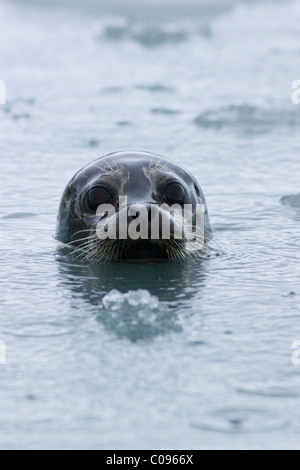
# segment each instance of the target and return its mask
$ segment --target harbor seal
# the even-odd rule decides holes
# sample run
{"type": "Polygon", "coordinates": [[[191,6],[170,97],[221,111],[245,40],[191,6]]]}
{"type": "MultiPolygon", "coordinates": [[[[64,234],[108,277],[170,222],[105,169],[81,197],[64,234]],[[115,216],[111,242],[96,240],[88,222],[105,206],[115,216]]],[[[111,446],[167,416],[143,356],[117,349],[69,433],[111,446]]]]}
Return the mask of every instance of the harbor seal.
{"type": "Polygon", "coordinates": [[[125,151],[109,154],[94,161],[76,173],[64,191],[58,212],[56,236],[57,240],[74,248],[77,254],[88,260],[104,261],[183,260],[205,252],[208,243],[213,237],[204,195],[198,183],[192,174],[180,165],[161,156],[147,152],[133,151],[125,151]]]}

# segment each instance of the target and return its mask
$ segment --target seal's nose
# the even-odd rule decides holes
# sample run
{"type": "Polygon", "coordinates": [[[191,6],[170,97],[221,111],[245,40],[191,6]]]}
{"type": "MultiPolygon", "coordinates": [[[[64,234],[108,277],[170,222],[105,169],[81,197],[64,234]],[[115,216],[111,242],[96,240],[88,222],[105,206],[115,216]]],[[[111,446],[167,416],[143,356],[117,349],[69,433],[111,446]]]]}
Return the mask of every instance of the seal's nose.
{"type": "Polygon", "coordinates": [[[127,218],[128,224],[134,220],[135,220],[140,217],[141,221],[141,222],[150,223],[152,219],[151,218],[151,204],[143,204],[135,203],[128,207],[128,216],[127,218]]]}
{"type": "MultiPolygon", "coordinates": [[[[136,203],[129,207],[127,216],[128,232],[129,238],[135,240],[139,238],[144,239],[152,239],[152,232],[153,214],[154,206],[149,203],[142,204],[136,203]]],[[[159,232],[157,236],[153,237],[156,239],[159,238],[159,232]]]]}

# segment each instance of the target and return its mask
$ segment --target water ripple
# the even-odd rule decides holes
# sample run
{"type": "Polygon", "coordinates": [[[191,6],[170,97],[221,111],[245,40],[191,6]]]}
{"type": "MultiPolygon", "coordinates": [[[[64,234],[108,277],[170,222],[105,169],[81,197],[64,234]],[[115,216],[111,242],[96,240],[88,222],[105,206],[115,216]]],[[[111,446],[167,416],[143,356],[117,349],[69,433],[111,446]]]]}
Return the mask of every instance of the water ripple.
{"type": "Polygon", "coordinates": [[[300,126],[300,114],[297,109],[286,110],[282,109],[268,109],[246,104],[232,105],[218,109],[206,111],[198,115],[194,120],[195,126],[206,129],[212,129],[218,131],[225,129],[230,129],[237,133],[256,134],[256,135],[268,133],[277,128],[296,129],[300,126]]]}

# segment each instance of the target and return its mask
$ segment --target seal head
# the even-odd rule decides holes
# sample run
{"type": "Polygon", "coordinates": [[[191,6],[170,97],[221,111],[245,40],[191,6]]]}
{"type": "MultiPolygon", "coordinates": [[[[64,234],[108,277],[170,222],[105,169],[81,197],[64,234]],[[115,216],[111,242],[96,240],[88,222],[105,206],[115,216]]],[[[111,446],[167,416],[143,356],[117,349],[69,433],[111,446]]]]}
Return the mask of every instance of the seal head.
{"type": "Polygon", "coordinates": [[[60,242],[73,246],[78,254],[86,259],[103,261],[142,260],[175,260],[184,259],[203,253],[209,241],[213,238],[205,198],[199,184],[191,173],[178,164],[156,154],[136,151],[132,152],[127,151],[109,154],[89,164],[76,174],[65,189],[59,208],[56,237],[60,242]]]}

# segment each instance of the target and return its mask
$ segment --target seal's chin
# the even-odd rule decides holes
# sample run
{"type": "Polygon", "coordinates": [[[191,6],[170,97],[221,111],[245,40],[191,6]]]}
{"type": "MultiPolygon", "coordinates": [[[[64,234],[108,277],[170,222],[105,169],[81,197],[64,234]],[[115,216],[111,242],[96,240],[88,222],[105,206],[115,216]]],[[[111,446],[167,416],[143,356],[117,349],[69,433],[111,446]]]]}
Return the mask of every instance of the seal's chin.
{"type": "Polygon", "coordinates": [[[121,260],[134,261],[142,261],[169,260],[171,257],[170,251],[168,243],[159,243],[159,241],[145,240],[128,241],[119,252],[119,256],[116,260],[123,261],[121,260]]]}

